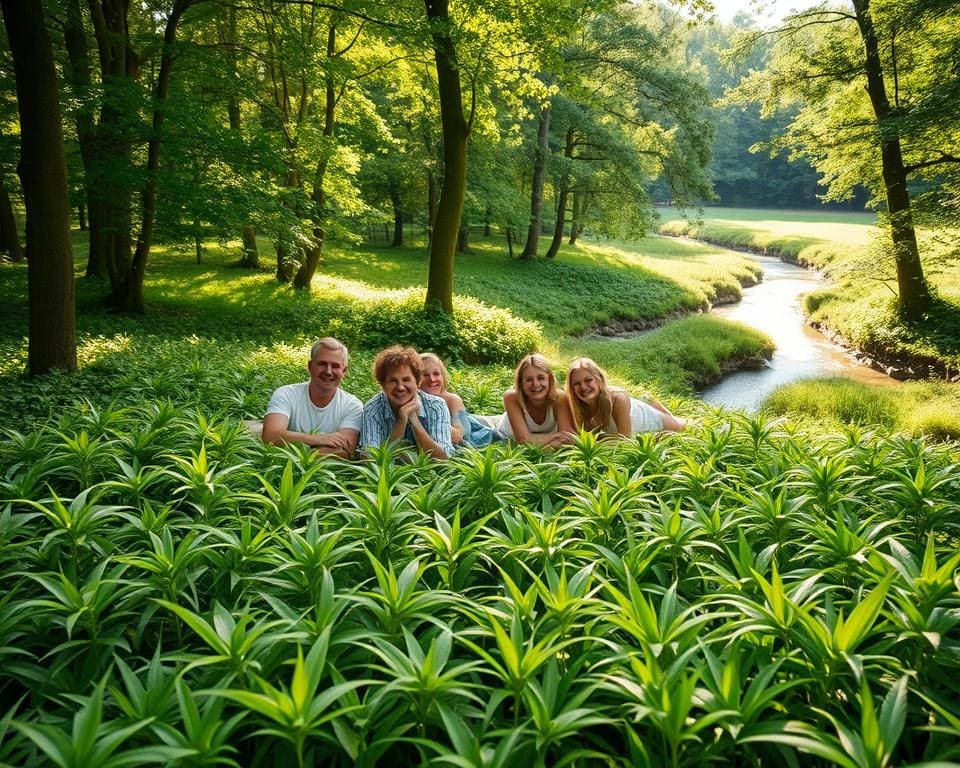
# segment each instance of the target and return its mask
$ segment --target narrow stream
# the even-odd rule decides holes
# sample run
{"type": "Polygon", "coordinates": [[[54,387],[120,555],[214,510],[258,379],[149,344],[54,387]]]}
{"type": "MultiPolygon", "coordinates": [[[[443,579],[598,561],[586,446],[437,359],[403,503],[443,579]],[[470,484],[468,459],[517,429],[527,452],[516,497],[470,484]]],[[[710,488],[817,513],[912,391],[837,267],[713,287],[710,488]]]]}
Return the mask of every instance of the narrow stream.
{"type": "Polygon", "coordinates": [[[711,314],[742,323],[762,331],[773,339],[777,348],[770,363],[760,370],[745,370],[726,375],[721,381],[703,390],[700,396],[708,404],[755,411],[766,396],[776,387],[799,379],[826,376],[843,376],[871,384],[893,386],[900,384],[884,374],[859,364],[849,355],[818,332],[805,324],[800,297],[824,285],[824,279],[812,270],[783,262],[774,257],[756,256],[764,271],[763,280],[755,286],[744,289],[742,300],[737,304],[715,308],[711,314]]]}

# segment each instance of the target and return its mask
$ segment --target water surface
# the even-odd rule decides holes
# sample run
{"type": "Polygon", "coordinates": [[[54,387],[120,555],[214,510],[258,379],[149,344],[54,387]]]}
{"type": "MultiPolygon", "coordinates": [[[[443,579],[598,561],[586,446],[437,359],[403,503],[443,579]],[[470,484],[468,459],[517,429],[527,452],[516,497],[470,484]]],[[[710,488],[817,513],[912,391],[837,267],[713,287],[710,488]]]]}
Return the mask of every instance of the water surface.
{"type": "Polygon", "coordinates": [[[783,262],[774,257],[756,256],[764,271],[763,280],[755,286],[743,290],[743,299],[739,303],[714,309],[711,314],[742,323],[762,331],[773,339],[777,349],[768,365],[757,371],[745,370],[726,375],[720,382],[705,389],[699,396],[708,404],[755,411],[766,396],[778,386],[801,379],[828,376],[843,376],[871,384],[893,386],[899,383],[884,374],[857,363],[855,359],[820,333],[805,324],[800,297],[825,285],[825,280],[812,270],[783,262]]]}

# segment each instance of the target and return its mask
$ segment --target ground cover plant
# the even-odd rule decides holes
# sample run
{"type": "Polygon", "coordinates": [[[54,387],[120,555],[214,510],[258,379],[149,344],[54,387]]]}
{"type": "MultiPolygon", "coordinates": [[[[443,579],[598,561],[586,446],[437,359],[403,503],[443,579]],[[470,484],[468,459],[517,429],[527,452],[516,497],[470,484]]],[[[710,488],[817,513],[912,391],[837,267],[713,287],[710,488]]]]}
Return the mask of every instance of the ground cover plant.
{"type": "MultiPolygon", "coordinates": [[[[831,764],[865,766],[960,759],[960,706],[954,684],[960,664],[960,585],[957,581],[960,487],[957,446],[857,430],[800,430],[784,422],[700,410],[690,433],[600,444],[588,434],[558,453],[508,446],[463,453],[450,462],[400,464],[385,450],[364,463],[324,459],[298,446],[263,446],[245,431],[240,418],[260,415],[272,388],[301,378],[310,336],[357,333],[347,388],[365,399],[376,389],[368,373],[372,351],[343,311],[390,312],[414,326],[407,252],[351,251],[303,297],[275,287],[268,276],[226,270],[226,263],[187,264],[171,253],[145,318],[115,317],[102,311],[94,286],[80,283],[81,371],[29,380],[22,377],[22,329],[15,318],[0,319],[4,366],[0,384],[11,417],[0,442],[0,765],[552,765],[831,764]],[[348,275],[363,252],[390,278],[377,283],[348,275]]],[[[542,342],[558,362],[581,349],[608,363],[619,384],[681,394],[718,362],[766,350],[767,340],[708,317],[689,317],[637,338],[608,341],[554,335],[573,318],[575,280],[559,282],[557,322],[544,327],[542,342]]],[[[494,261],[486,270],[490,294],[470,297],[486,316],[473,345],[489,357],[539,318],[521,315],[523,285],[512,285],[501,303],[490,299],[513,265],[494,261]]],[[[649,254],[592,246],[570,257],[576,267],[637,285],[682,259],[686,244],[649,254]]],[[[453,386],[475,412],[496,412],[513,367],[493,364],[452,367],[453,386]]],[[[695,286],[697,266],[679,267],[674,289],[698,305],[750,272],[717,270],[695,286]]],[[[4,266],[0,286],[13,308],[22,303],[22,267],[4,266]]],[[[381,344],[376,318],[360,326],[381,344]]]]}
{"type": "Polygon", "coordinates": [[[804,434],[779,421],[722,415],[685,434],[600,444],[587,434],[559,453],[504,447],[463,454],[447,464],[396,464],[386,450],[364,464],[329,461],[297,447],[261,446],[235,422],[176,406],[192,396],[183,380],[165,398],[103,409],[76,406],[37,431],[8,430],[0,448],[3,505],[0,512],[0,681],[6,710],[0,714],[0,763],[8,765],[685,765],[702,764],[875,766],[960,759],[960,583],[960,474],[956,447],[864,433],[804,434]]]}
{"type": "Polygon", "coordinates": [[[803,419],[829,429],[836,429],[845,424],[857,424],[906,434],[923,435],[939,440],[960,440],[960,386],[943,382],[909,382],[894,388],[875,387],[844,378],[803,380],[779,387],[763,402],[762,409],[775,416],[789,416],[794,422],[803,419]]]}

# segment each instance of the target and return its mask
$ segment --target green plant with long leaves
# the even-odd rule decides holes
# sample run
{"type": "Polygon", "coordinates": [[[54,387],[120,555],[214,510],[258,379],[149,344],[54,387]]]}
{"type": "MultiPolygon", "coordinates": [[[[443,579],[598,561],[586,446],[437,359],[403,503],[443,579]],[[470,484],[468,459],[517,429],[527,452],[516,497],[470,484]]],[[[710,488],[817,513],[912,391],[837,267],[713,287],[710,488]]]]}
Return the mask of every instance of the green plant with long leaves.
{"type": "Polygon", "coordinates": [[[298,767],[313,763],[315,757],[308,748],[308,739],[326,741],[334,746],[338,744],[331,722],[355,709],[356,705],[340,703],[347,693],[371,682],[362,679],[321,686],[328,673],[326,660],[329,642],[329,630],[325,630],[313,644],[305,657],[301,646],[297,644],[297,653],[289,685],[278,687],[259,677],[253,678],[261,692],[230,688],[211,689],[205,692],[207,696],[219,696],[238,703],[267,724],[257,730],[257,734],[277,736],[292,746],[298,767]]]}

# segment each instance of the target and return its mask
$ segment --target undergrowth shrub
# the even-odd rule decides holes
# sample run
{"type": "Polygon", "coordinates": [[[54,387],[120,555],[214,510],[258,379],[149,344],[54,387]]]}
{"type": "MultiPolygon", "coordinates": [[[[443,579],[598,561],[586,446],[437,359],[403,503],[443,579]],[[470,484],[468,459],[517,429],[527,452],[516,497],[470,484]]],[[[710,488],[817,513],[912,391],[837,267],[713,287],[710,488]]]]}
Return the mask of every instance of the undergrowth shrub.
{"type": "Polygon", "coordinates": [[[386,298],[365,301],[352,316],[333,326],[340,334],[369,349],[378,349],[397,343],[435,352],[447,358],[472,363],[512,363],[543,345],[543,337],[538,324],[518,319],[510,310],[490,306],[469,297],[456,296],[453,317],[449,316],[436,307],[425,308],[421,290],[411,289],[386,298]]]}

